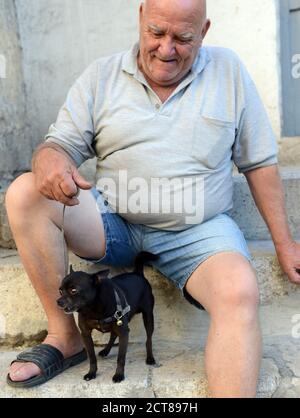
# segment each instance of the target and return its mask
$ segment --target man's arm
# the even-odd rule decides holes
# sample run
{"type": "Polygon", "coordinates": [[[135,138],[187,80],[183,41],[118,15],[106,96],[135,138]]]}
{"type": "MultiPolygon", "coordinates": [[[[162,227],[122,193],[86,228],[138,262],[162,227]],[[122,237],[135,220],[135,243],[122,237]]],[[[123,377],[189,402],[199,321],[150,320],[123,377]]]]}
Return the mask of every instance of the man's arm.
{"type": "Polygon", "coordinates": [[[45,143],[41,143],[35,150],[33,154],[31,162],[32,169],[33,173],[34,171],[35,164],[38,159],[40,152],[44,150],[48,150],[51,149],[56,151],[60,153],[69,159],[71,163],[75,164],[74,160],[70,157],[70,156],[62,147],[55,143],[47,142],[43,142],[45,143]]]}
{"type": "Polygon", "coordinates": [[[36,186],[39,192],[48,199],[55,200],[69,206],[73,206],[79,204],[79,201],[76,197],[79,188],[86,189],[91,189],[91,184],[86,181],[79,173],[75,163],[66,151],[61,147],[54,143],[46,142],[37,148],[33,155],[32,162],[32,172],[35,174],[36,186]]]}
{"type": "Polygon", "coordinates": [[[300,268],[300,245],[293,240],[288,224],[287,215],[285,204],[284,192],[277,165],[273,165],[246,172],[245,175],[256,204],[270,231],[276,250],[279,261],[284,271],[288,276],[291,282],[300,284],[300,275],[295,271],[300,268]]]}

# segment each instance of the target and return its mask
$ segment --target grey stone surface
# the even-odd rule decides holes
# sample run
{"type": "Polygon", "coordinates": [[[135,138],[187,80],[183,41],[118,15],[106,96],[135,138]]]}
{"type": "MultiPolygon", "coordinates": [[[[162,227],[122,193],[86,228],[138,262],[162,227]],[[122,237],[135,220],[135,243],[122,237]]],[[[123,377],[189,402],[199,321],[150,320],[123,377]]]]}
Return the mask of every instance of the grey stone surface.
{"type": "Polygon", "coordinates": [[[279,387],[276,391],[273,396],[273,398],[299,398],[300,396],[300,379],[296,378],[284,378],[282,382],[279,387]]]}
{"type": "Polygon", "coordinates": [[[15,248],[15,244],[12,235],[8,222],[7,213],[6,214],[5,203],[5,193],[6,189],[1,189],[0,187],[0,247],[7,248],[15,248]]]}
{"type": "Polygon", "coordinates": [[[290,166],[299,167],[300,163],[300,137],[293,137],[289,138],[285,137],[283,137],[279,139],[279,162],[281,166],[290,166]]]}
{"type": "Polygon", "coordinates": [[[30,137],[26,122],[26,101],[22,65],[22,57],[18,26],[17,16],[14,2],[9,0],[0,0],[0,46],[1,64],[5,63],[5,71],[1,71],[0,84],[0,189],[8,184],[13,179],[15,175],[28,169],[32,150],[30,137]]]}
{"type": "MultiPolygon", "coordinates": [[[[98,374],[96,379],[86,383],[82,378],[89,368],[87,362],[68,370],[54,379],[39,387],[30,389],[13,389],[6,385],[5,378],[7,371],[7,367],[18,353],[10,351],[0,351],[0,398],[62,398],[66,397],[77,398],[88,398],[92,397],[103,398],[127,398],[131,397],[158,398],[205,398],[210,397],[204,369],[203,352],[196,347],[191,345],[187,342],[181,344],[159,339],[156,343],[157,359],[158,366],[145,366],[144,347],[138,344],[129,345],[125,372],[126,380],[119,384],[115,384],[111,381],[116,365],[116,350],[106,359],[98,359],[98,374]]],[[[275,363],[269,359],[263,359],[257,397],[269,398],[279,386],[281,379],[275,363]]]]}
{"type": "MultiPolygon", "coordinates": [[[[243,175],[235,175],[234,200],[234,208],[231,212],[234,220],[235,220],[245,235],[246,239],[253,240],[267,240],[271,238],[266,225],[261,216],[255,204],[246,180],[243,175]]],[[[280,173],[284,187],[289,226],[294,237],[300,237],[300,213],[296,202],[299,202],[300,196],[300,169],[297,167],[280,167],[280,173]]]]}

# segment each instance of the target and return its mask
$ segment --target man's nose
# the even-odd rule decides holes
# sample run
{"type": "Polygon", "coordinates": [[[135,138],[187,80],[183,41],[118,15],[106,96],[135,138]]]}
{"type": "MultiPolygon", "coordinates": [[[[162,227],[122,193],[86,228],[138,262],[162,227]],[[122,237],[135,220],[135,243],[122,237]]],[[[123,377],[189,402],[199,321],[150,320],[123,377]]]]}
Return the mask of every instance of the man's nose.
{"type": "Polygon", "coordinates": [[[174,56],[176,52],[175,51],[175,40],[168,36],[164,37],[160,40],[159,52],[161,58],[165,58],[167,59],[174,56]]]}

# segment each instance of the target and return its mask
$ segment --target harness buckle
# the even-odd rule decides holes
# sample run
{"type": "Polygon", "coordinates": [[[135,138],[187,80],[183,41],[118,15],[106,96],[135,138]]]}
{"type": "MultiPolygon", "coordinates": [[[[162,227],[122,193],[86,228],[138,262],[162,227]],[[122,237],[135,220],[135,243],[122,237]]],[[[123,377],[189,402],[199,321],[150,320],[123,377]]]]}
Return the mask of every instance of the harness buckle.
{"type": "Polygon", "coordinates": [[[116,311],[114,315],[114,317],[117,321],[121,319],[122,319],[123,315],[123,312],[121,311],[116,311]]]}

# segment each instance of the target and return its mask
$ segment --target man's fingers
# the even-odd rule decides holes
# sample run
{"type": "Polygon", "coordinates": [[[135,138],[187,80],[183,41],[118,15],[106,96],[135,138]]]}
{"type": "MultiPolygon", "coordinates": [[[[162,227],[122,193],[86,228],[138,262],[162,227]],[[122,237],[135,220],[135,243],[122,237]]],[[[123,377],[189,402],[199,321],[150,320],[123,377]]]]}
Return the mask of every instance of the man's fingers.
{"type": "Polygon", "coordinates": [[[72,197],[66,196],[60,186],[61,185],[57,185],[54,190],[53,193],[55,197],[55,201],[56,200],[67,206],[74,206],[79,204],[79,200],[75,197],[72,197]]]}
{"type": "Polygon", "coordinates": [[[60,182],[59,183],[59,187],[62,193],[67,197],[71,199],[77,196],[79,191],[77,186],[72,177],[70,176],[67,177],[60,182]]]}
{"type": "Polygon", "coordinates": [[[42,194],[45,197],[50,200],[56,200],[52,192],[51,188],[47,187],[45,184],[41,184],[41,183],[37,181],[36,184],[37,189],[41,195],[42,194]]]}
{"type": "Polygon", "coordinates": [[[72,167],[72,173],[73,179],[77,186],[82,189],[84,190],[88,190],[92,188],[92,184],[85,180],[80,174],[78,170],[74,167],[72,167]]]}

